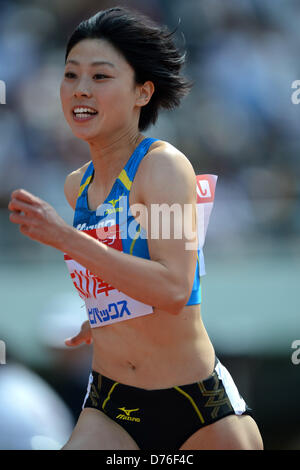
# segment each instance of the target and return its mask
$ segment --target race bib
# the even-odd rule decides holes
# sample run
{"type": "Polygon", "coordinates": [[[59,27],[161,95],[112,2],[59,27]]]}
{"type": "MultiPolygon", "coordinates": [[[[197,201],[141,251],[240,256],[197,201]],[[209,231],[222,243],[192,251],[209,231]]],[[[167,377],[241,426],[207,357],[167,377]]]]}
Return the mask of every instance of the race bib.
{"type": "Polygon", "coordinates": [[[207,174],[205,175],[197,175],[196,178],[197,200],[197,223],[198,245],[199,254],[200,270],[200,276],[206,275],[204,258],[203,251],[207,229],[210,217],[213,206],[215,194],[215,190],[218,176],[214,175],[207,174]]]}
{"type": "MultiPolygon", "coordinates": [[[[103,326],[110,324],[153,313],[153,307],[138,301],[128,296],[92,273],[87,269],[67,255],[64,255],[73,283],[81,298],[85,301],[86,309],[89,321],[92,328],[103,326]]],[[[84,230],[83,232],[119,251],[123,251],[122,242],[118,225],[105,227],[89,230],[84,230]]]]}

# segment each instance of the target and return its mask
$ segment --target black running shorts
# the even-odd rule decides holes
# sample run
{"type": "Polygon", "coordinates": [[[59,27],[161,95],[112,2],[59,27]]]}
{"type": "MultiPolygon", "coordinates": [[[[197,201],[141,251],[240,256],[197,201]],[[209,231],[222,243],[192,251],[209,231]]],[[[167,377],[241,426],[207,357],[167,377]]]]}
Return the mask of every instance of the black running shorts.
{"type": "Polygon", "coordinates": [[[177,386],[165,389],[148,390],[122,384],[105,377],[94,371],[91,372],[86,396],[84,401],[83,408],[94,408],[103,412],[127,431],[141,450],[164,449],[172,450],[179,449],[184,442],[199,429],[232,414],[251,414],[251,410],[247,406],[237,389],[230,374],[218,359],[213,372],[207,379],[192,384],[177,386]]]}

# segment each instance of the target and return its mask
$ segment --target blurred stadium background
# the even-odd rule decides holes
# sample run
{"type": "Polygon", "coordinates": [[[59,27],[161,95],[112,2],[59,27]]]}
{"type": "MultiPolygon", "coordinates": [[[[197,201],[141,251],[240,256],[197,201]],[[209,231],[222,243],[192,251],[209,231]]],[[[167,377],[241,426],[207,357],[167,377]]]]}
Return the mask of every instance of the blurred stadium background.
{"type": "Polygon", "coordinates": [[[0,106],[0,282],[1,289],[0,339],[6,342],[6,365],[0,365],[0,448],[51,448],[52,442],[63,442],[79,412],[87,383],[91,354],[89,346],[70,351],[64,348],[63,340],[77,331],[85,315],[60,253],[24,238],[8,220],[7,206],[11,190],[23,187],[51,203],[67,222],[72,223],[72,212],[65,201],[63,189],[65,175],[89,159],[87,146],[73,137],[63,118],[59,98],[59,88],[64,66],[64,48],[68,37],[78,22],[102,9],[119,4],[132,6],[173,29],[181,22],[177,35],[179,44],[188,50],[186,73],[194,82],[194,89],[176,112],[162,114],[156,126],[146,134],[168,140],[187,154],[197,173],[218,174],[215,203],[208,230],[204,252],[207,274],[203,279],[203,318],[218,355],[229,369],[243,394],[254,410],[267,449],[300,449],[300,367],[292,362],[292,342],[300,337],[299,307],[300,267],[300,131],[300,107],[292,103],[292,82],[300,78],[299,48],[300,44],[300,3],[296,0],[138,0],[134,1],[74,0],[0,0],[0,78],[7,86],[6,104],[0,106]],[[65,410],[65,427],[57,417],[58,431],[44,425],[57,413],[58,402],[65,410]],[[32,390],[23,388],[29,374],[33,374],[32,390]],[[36,430],[24,425],[22,436],[22,421],[36,424],[36,430]],[[42,391],[48,386],[54,395],[50,397],[42,391]],[[33,390],[37,390],[40,402],[38,407],[33,390]],[[16,402],[23,413],[16,412],[16,402]]]}

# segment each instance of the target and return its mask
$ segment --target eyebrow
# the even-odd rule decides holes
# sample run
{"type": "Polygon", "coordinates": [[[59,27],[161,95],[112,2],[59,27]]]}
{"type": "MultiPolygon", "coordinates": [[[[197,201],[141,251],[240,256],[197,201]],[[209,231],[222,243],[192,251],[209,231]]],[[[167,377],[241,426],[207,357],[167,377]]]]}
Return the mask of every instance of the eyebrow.
{"type": "MultiPolygon", "coordinates": [[[[92,66],[107,65],[112,67],[115,68],[114,64],[110,63],[112,62],[104,61],[95,61],[90,64],[92,66]]],[[[70,63],[74,65],[80,65],[78,61],[70,59],[68,61],[67,59],[66,66],[69,62],[70,63]]]]}

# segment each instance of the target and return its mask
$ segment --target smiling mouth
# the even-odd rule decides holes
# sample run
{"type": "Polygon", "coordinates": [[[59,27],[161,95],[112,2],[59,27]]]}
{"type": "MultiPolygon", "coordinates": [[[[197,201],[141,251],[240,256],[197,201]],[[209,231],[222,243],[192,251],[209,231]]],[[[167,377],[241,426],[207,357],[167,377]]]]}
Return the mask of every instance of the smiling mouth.
{"type": "Polygon", "coordinates": [[[74,108],[72,112],[74,120],[77,121],[85,121],[93,119],[98,113],[96,110],[90,108],[84,107],[76,107],[78,108],[74,108]]]}

